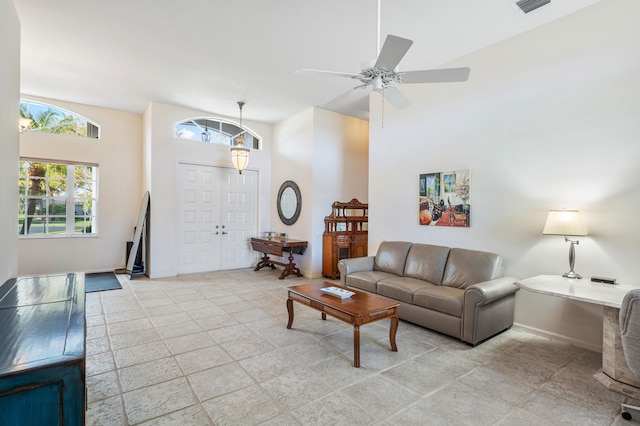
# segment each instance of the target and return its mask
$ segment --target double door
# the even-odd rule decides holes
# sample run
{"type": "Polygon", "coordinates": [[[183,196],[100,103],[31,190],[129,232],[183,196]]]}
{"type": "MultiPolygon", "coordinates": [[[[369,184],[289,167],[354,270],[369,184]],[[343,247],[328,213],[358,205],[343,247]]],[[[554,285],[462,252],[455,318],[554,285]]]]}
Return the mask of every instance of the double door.
{"type": "Polygon", "coordinates": [[[178,273],[183,274],[242,268],[253,266],[255,262],[255,254],[250,247],[249,238],[257,234],[257,210],[258,172],[246,170],[240,175],[236,169],[180,163],[178,167],[178,273]]]}

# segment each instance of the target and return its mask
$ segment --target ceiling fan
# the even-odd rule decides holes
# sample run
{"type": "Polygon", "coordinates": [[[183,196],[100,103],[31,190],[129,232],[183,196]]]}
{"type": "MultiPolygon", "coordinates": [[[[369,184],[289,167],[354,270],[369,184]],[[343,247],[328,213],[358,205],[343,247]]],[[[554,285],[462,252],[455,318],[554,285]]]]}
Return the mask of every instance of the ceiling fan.
{"type": "MultiPolygon", "coordinates": [[[[389,34],[386,38],[381,50],[378,43],[378,55],[376,59],[364,63],[358,74],[308,69],[302,69],[297,72],[352,78],[362,83],[354,89],[366,89],[370,86],[373,91],[379,93],[397,109],[404,108],[412,102],[398,89],[396,85],[405,84],[439,83],[446,82],[463,82],[468,79],[471,69],[467,67],[410,71],[401,72],[397,67],[413,43],[412,40],[389,34]]],[[[380,2],[378,2],[378,35],[376,39],[380,40],[380,2]]]]}

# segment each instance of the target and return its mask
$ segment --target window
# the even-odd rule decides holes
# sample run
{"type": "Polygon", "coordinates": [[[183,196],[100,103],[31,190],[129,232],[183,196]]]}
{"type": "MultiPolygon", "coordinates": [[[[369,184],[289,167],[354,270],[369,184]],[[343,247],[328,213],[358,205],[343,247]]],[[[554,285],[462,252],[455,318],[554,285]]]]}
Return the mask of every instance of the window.
{"type": "Polygon", "coordinates": [[[27,131],[71,135],[75,135],[95,139],[99,139],[99,126],[80,115],[70,111],[51,105],[33,101],[21,100],[20,105],[20,116],[33,120],[27,131]]]}
{"type": "Polygon", "coordinates": [[[212,143],[221,144],[229,146],[237,146],[235,139],[239,136],[243,135],[245,139],[244,146],[253,149],[261,149],[261,138],[254,132],[244,126],[240,127],[237,123],[218,118],[192,118],[180,122],[175,125],[175,133],[178,138],[186,139],[208,143],[212,143]]]}
{"type": "Polygon", "coordinates": [[[97,184],[98,166],[93,164],[68,164],[52,163],[39,160],[24,159],[20,160],[19,182],[19,209],[18,234],[22,236],[48,237],[97,235],[97,184]]]}

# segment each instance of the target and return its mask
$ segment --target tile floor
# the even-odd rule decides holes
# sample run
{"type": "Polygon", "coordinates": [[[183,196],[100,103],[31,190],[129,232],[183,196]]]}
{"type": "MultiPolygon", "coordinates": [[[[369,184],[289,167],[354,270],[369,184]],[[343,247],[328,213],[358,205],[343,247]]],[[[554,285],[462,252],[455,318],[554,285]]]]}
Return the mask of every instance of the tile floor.
{"type": "Polygon", "coordinates": [[[119,274],[123,289],[87,294],[87,349],[88,425],[350,425],[514,425],[595,425],[628,424],[620,416],[619,404],[626,398],[605,389],[592,378],[601,365],[601,354],[551,341],[514,328],[474,348],[448,337],[401,321],[397,336],[398,353],[389,351],[387,320],[361,327],[361,369],[352,368],[352,327],[332,318],[321,322],[319,313],[296,303],[293,328],[287,331],[286,286],[309,281],[293,277],[278,281],[279,271],[245,269],[160,279],[135,278],[131,281],[119,274]]]}

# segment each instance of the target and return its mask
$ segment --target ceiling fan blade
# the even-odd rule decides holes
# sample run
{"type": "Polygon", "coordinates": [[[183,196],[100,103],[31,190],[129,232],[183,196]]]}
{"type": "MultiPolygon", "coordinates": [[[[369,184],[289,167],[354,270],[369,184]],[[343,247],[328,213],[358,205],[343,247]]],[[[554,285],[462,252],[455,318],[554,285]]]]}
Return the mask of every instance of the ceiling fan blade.
{"type": "Polygon", "coordinates": [[[349,90],[323,105],[320,106],[320,108],[355,117],[365,120],[368,120],[369,107],[369,96],[372,91],[367,88],[357,88],[349,90]]]}
{"type": "Polygon", "coordinates": [[[400,73],[401,82],[406,84],[423,83],[457,82],[462,82],[467,81],[470,73],[470,68],[466,67],[460,68],[438,69],[431,70],[409,71],[400,73]]]}
{"type": "Polygon", "coordinates": [[[367,98],[371,92],[370,90],[363,88],[355,88],[347,91],[323,105],[322,104],[322,108],[328,109],[332,111],[356,103],[361,102],[363,98],[367,98]]]}
{"type": "Polygon", "coordinates": [[[308,74],[317,75],[334,76],[341,77],[356,78],[358,74],[339,72],[329,71],[323,70],[303,69],[299,69],[294,72],[297,74],[308,74]]]}
{"type": "Polygon", "coordinates": [[[392,35],[388,35],[379,54],[374,66],[377,68],[388,71],[393,71],[405,55],[413,43],[412,40],[407,39],[392,35]]]}
{"type": "Polygon", "coordinates": [[[387,101],[393,105],[397,109],[402,109],[410,105],[411,102],[397,87],[391,86],[384,89],[381,93],[387,101]]]}

